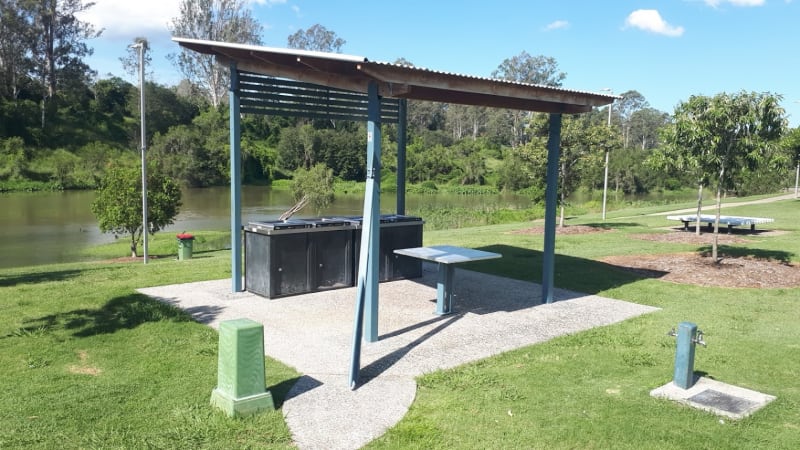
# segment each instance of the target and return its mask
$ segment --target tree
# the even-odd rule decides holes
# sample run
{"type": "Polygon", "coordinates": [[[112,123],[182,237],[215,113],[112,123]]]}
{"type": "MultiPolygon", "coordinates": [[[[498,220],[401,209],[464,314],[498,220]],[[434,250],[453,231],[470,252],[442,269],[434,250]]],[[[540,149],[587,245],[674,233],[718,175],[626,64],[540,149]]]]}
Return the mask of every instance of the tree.
{"type": "Polygon", "coordinates": [[[543,85],[547,86],[560,87],[563,81],[566,77],[566,73],[558,71],[558,63],[554,58],[541,55],[534,57],[524,51],[518,55],[504,60],[492,74],[492,77],[500,79],[524,83],[543,85]]]}
{"type": "MultiPolygon", "coordinates": [[[[618,147],[619,143],[617,133],[607,127],[606,123],[593,121],[591,115],[587,114],[579,116],[565,115],[562,121],[560,148],[558,189],[561,207],[559,225],[564,226],[566,199],[576,191],[582,180],[597,178],[590,175],[599,171],[603,163],[604,150],[618,147]]],[[[531,142],[523,146],[525,150],[521,154],[533,153],[537,156],[527,156],[522,159],[534,162],[536,167],[533,171],[541,184],[546,183],[546,170],[547,150],[545,146],[548,138],[548,114],[536,114],[531,121],[530,126],[533,131],[534,137],[531,142]]]]}
{"type": "MultiPolygon", "coordinates": [[[[558,64],[554,58],[540,55],[534,57],[524,51],[518,55],[504,60],[492,74],[494,78],[523,83],[560,87],[562,82],[566,77],[566,73],[558,71],[558,64]]],[[[494,109],[491,113],[504,115],[504,121],[509,127],[512,148],[525,142],[525,126],[530,115],[528,111],[494,109]]]]}
{"type": "Polygon", "coordinates": [[[335,32],[331,31],[318,23],[305,30],[299,30],[287,38],[288,47],[296,49],[334,53],[341,53],[341,47],[347,42],[338,37],[335,32]]]}
{"type": "Polygon", "coordinates": [[[291,185],[292,194],[297,204],[301,204],[309,203],[317,214],[323,209],[331,204],[334,198],[333,187],[333,171],[327,167],[323,163],[319,163],[308,169],[300,169],[295,172],[291,185]]]}
{"type": "Polygon", "coordinates": [[[32,62],[28,56],[33,44],[33,30],[29,23],[29,18],[17,0],[0,0],[0,97],[16,100],[26,84],[31,81],[27,78],[33,69],[32,62]]]}
{"type": "Polygon", "coordinates": [[[139,72],[139,50],[134,45],[143,45],[145,73],[147,79],[152,79],[152,74],[147,72],[147,67],[151,65],[152,59],[149,42],[145,37],[136,37],[133,41],[133,45],[129,45],[126,50],[125,56],[119,58],[124,71],[130,76],[136,76],[139,72]]]}
{"type": "MultiPolygon", "coordinates": [[[[245,0],[181,0],[179,17],[172,19],[170,26],[172,35],[178,37],[260,45],[262,28],[252,15],[245,0]]],[[[223,100],[229,84],[228,69],[215,64],[213,57],[183,48],[179,54],[171,56],[173,63],[187,79],[197,86],[213,107],[217,107],[223,100]]]]}
{"type": "Polygon", "coordinates": [[[658,146],[659,131],[663,127],[670,121],[669,114],[650,107],[646,107],[632,112],[626,122],[626,127],[627,133],[624,138],[626,142],[635,143],[641,150],[652,149],[658,146]]]}
{"type": "Polygon", "coordinates": [[[94,3],[86,3],[82,0],[43,0],[39,2],[22,2],[21,7],[30,8],[33,26],[33,35],[37,39],[33,42],[32,53],[34,64],[34,72],[39,78],[44,90],[42,105],[42,128],[45,128],[47,104],[55,97],[59,87],[81,88],[88,85],[95,73],[82,59],[92,54],[93,50],[86,45],[85,40],[98,37],[103,30],[96,32],[91,24],[78,20],[75,15],[89,9],[94,3]]]}
{"type": "MultiPolygon", "coordinates": [[[[102,179],[96,197],[91,206],[92,211],[97,219],[101,232],[130,235],[131,256],[136,258],[138,245],[144,232],[142,225],[142,189],[140,171],[135,167],[128,168],[116,167],[109,170],[102,179]]],[[[181,192],[178,185],[171,179],[164,176],[152,166],[148,171],[147,189],[148,205],[148,233],[154,234],[173,222],[179,211],[181,204],[181,192]]]]}
{"type": "Polygon", "coordinates": [[[792,129],[789,133],[788,132],[782,141],[782,147],[784,150],[787,158],[791,163],[795,170],[795,198],[797,198],[800,193],[800,186],[797,185],[800,181],[800,127],[792,129]]]}
{"type": "Polygon", "coordinates": [[[631,127],[632,117],[636,112],[644,109],[649,108],[649,104],[642,94],[635,90],[630,90],[620,94],[621,99],[615,103],[617,114],[619,116],[621,129],[623,137],[624,145],[627,148],[629,144],[629,136],[631,127]]]}
{"type": "Polygon", "coordinates": [[[735,94],[722,93],[713,97],[695,96],[677,106],[674,115],[674,122],[666,137],[670,139],[667,157],[697,167],[702,180],[707,179],[716,185],[716,215],[711,259],[718,265],[718,235],[722,190],[733,186],[735,178],[744,170],[754,171],[769,161],[786,127],[785,111],[779,105],[780,96],[769,93],[742,92],[735,94]]]}

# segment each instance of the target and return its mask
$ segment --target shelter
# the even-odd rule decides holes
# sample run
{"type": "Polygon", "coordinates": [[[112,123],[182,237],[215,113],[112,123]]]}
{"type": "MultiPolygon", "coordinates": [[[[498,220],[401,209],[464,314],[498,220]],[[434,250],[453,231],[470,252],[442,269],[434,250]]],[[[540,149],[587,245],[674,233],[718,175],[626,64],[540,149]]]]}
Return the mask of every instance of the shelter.
{"type": "Polygon", "coordinates": [[[370,60],[359,56],[181,38],[172,39],[187,49],[216,57],[217,63],[230,67],[231,224],[232,288],[234,292],[242,290],[241,160],[239,122],[241,112],[252,113],[367,121],[367,163],[361,251],[357,279],[357,289],[352,384],[358,373],[361,336],[371,343],[378,340],[378,258],[378,246],[381,133],[381,123],[398,123],[397,214],[405,214],[405,120],[407,99],[545,112],[550,114],[549,130],[542,288],[542,299],[549,304],[553,300],[554,257],[559,149],[562,114],[578,114],[612,103],[617,96],[457,74],[370,60]]]}

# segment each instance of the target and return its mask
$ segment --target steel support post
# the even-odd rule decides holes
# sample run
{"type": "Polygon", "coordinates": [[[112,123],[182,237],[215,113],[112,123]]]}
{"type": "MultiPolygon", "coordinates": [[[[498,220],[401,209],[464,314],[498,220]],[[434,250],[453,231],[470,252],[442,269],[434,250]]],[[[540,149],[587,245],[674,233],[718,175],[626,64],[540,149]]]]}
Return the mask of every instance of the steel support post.
{"type": "Polygon", "coordinates": [[[240,135],[240,105],[238,72],[235,64],[230,64],[230,73],[229,105],[230,109],[230,171],[231,185],[230,189],[231,195],[230,211],[231,217],[231,256],[232,292],[242,291],[242,233],[241,210],[241,158],[240,135]]]}
{"type": "Polygon", "coordinates": [[[406,174],[406,168],[407,116],[407,99],[400,99],[399,104],[398,132],[397,149],[397,174],[396,213],[399,215],[405,215],[406,174]]]}
{"type": "Polygon", "coordinates": [[[555,255],[555,231],[557,207],[557,192],[558,184],[560,151],[561,113],[551,113],[549,119],[549,132],[547,146],[548,151],[545,198],[545,214],[542,285],[542,302],[547,303],[552,303],[553,299],[555,255]]]}
{"type": "Polygon", "coordinates": [[[380,234],[380,154],[381,147],[380,114],[380,101],[377,84],[371,81],[368,90],[367,155],[367,170],[359,263],[357,279],[357,291],[354,323],[353,346],[349,382],[352,390],[356,387],[360,369],[360,358],[362,337],[369,342],[376,342],[378,338],[378,294],[380,234]]]}

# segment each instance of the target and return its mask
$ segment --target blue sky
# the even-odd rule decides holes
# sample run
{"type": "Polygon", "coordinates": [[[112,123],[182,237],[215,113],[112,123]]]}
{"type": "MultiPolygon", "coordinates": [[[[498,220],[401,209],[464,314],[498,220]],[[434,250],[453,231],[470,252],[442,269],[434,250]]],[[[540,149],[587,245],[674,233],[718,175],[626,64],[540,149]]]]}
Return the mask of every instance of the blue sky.
{"type": "MultiPolygon", "coordinates": [[[[792,127],[800,126],[800,31],[800,0],[558,0],[533,0],[453,1],[435,0],[373,1],[353,0],[248,0],[253,12],[264,28],[263,43],[268,46],[285,47],[290,34],[320,23],[346,41],[342,52],[380,61],[395,61],[400,56],[420,67],[479,76],[489,76],[503,60],[525,52],[553,57],[567,76],[563,84],[566,88],[593,91],[610,88],[616,93],[637,89],[653,107],[671,114],[677,104],[695,94],[710,95],[741,90],[780,93],[792,127]]],[[[103,79],[109,73],[125,77],[118,59],[135,36],[146,36],[153,46],[154,78],[160,83],[175,84],[181,76],[164,56],[179,50],[170,40],[167,24],[177,15],[179,0],[140,0],[133,2],[114,0],[96,0],[96,5],[81,18],[105,29],[103,36],[90,42],[96,53],[88,61],[103,79]]]]}

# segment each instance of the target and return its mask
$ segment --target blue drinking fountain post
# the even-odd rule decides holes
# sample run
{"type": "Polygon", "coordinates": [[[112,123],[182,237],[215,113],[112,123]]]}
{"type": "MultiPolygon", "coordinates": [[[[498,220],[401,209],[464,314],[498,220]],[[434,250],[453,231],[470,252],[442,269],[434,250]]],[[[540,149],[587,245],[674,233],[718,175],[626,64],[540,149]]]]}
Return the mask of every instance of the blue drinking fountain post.
{"type": "Polygon", "coordinates": [[[705,347],[706,343],[703,339],[703,332],[697,329],[697,325],[690,322],[681,322],[678,327],[677,334],[674,328],[667,334],[671,336],[677,336],[674,376],[673,383],[677,386],[683,389],[689,389],[694,383],[694,360],[696,343],[705,347]]]}

